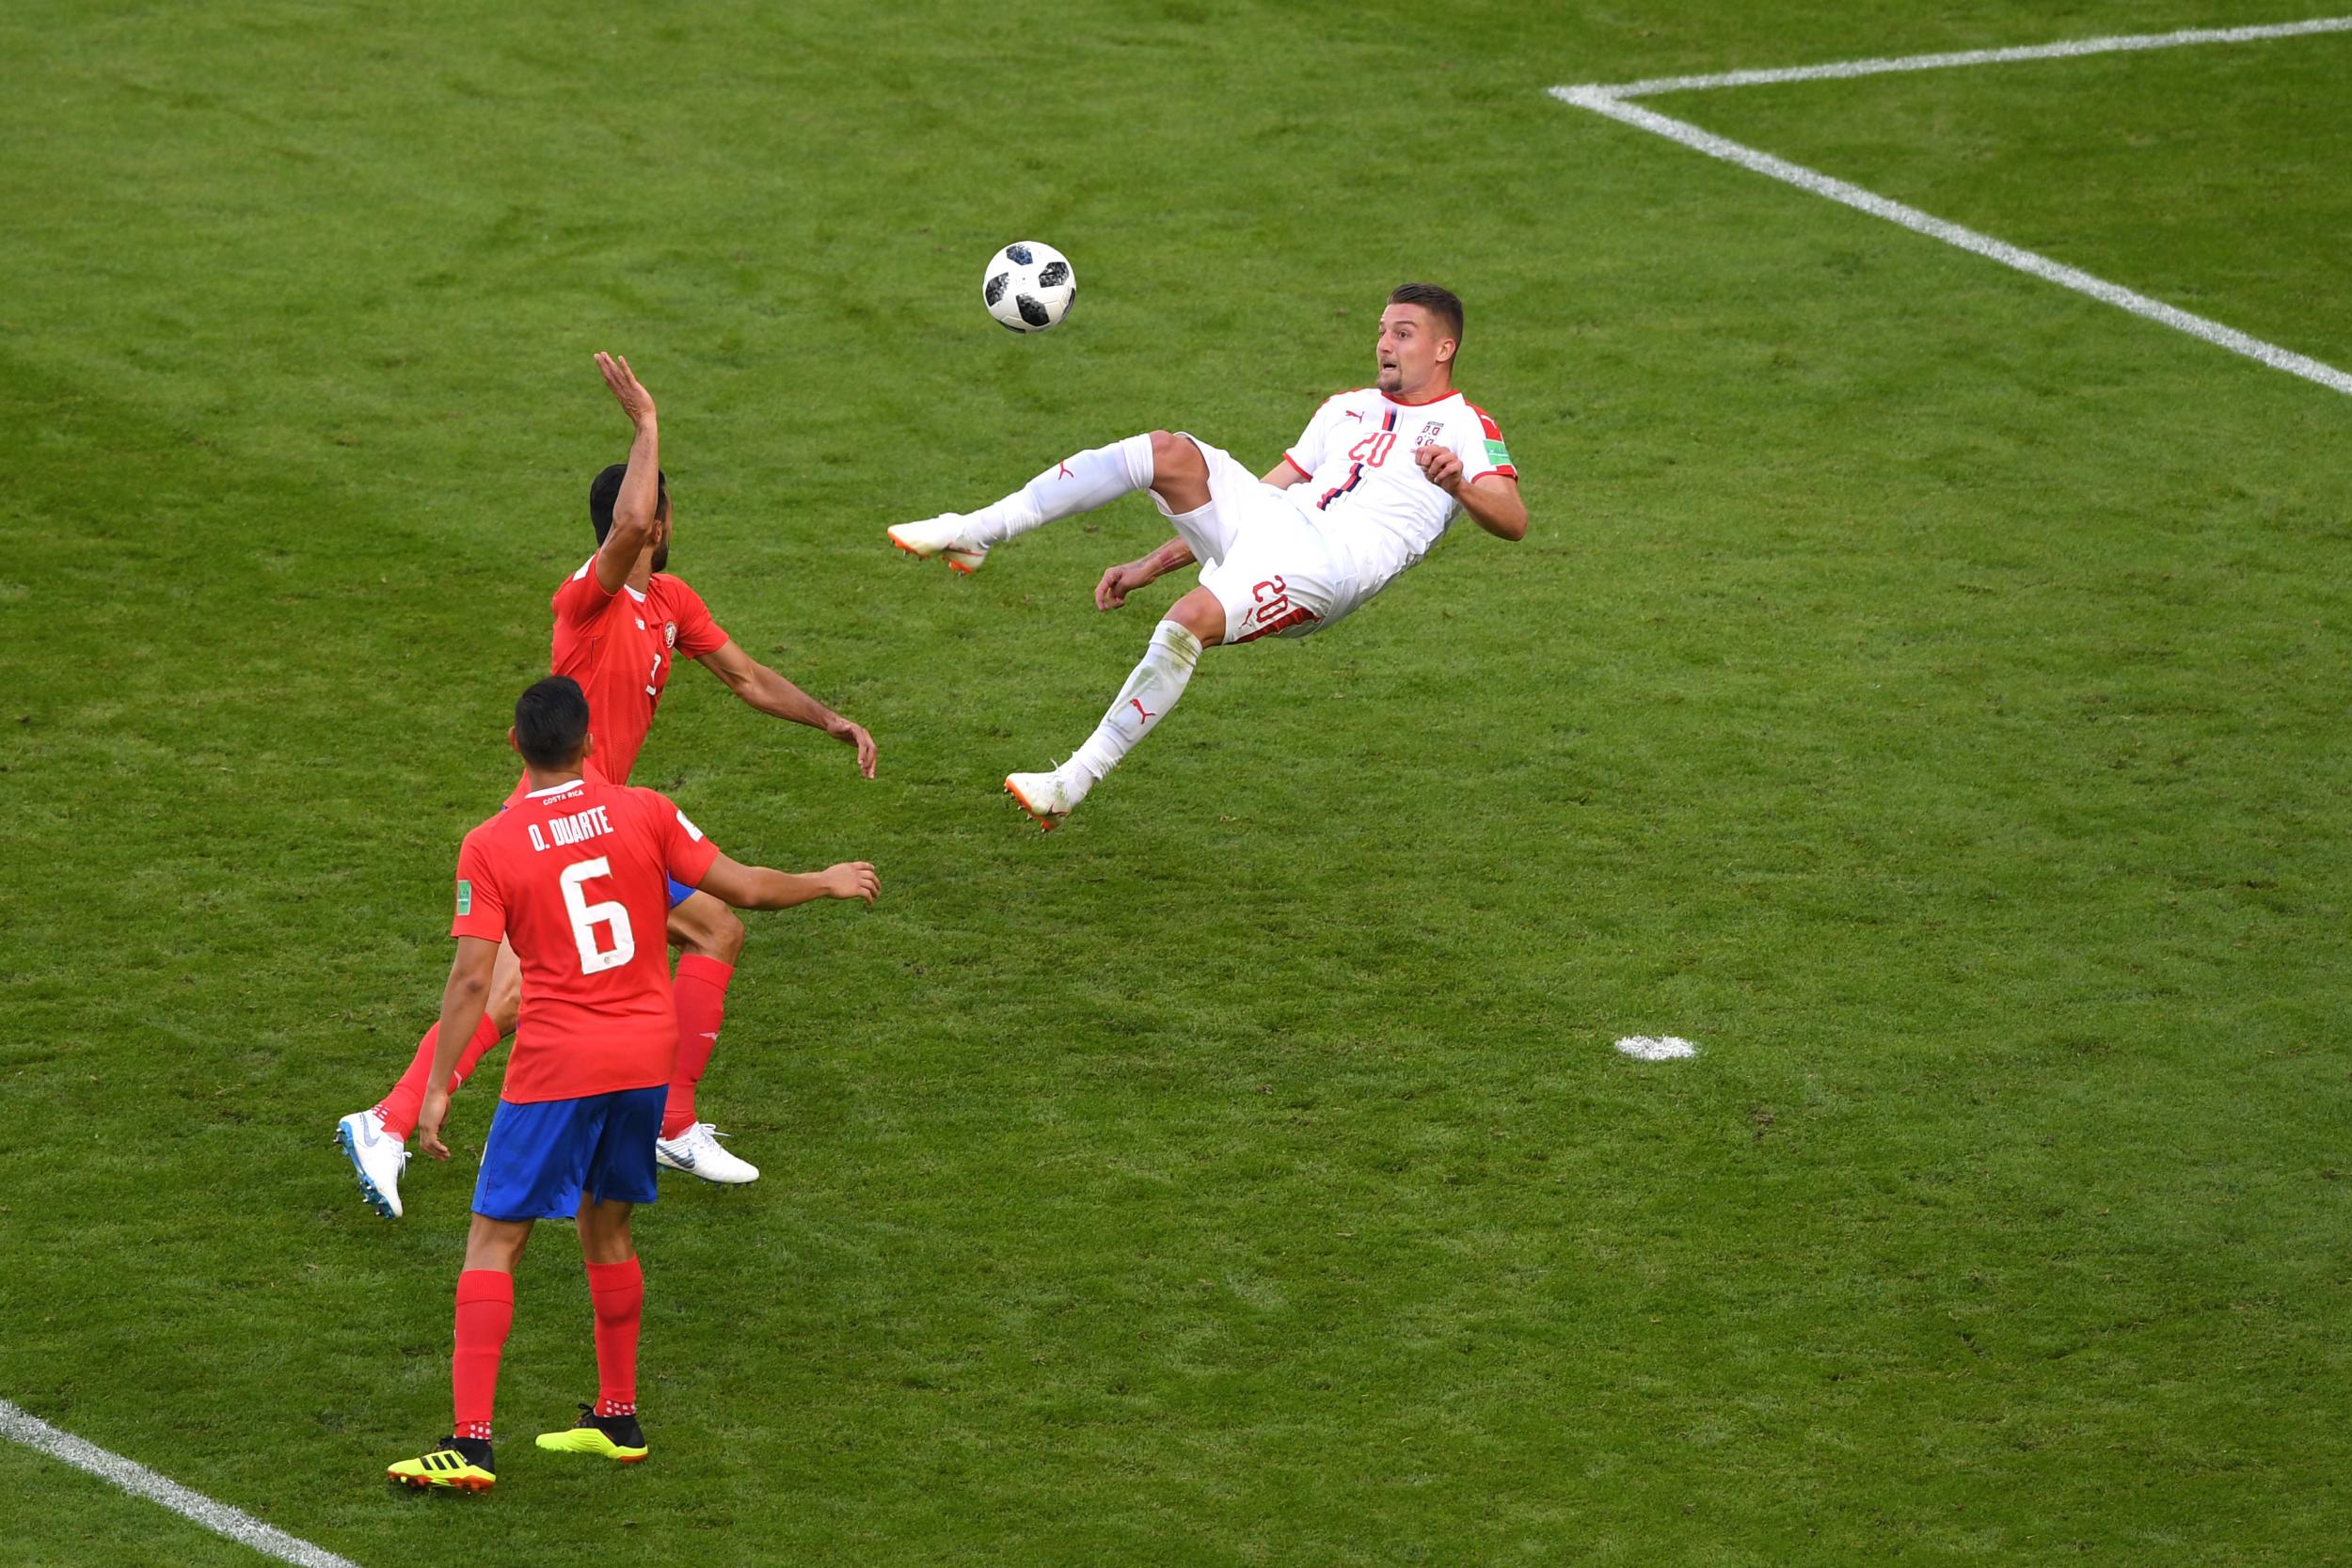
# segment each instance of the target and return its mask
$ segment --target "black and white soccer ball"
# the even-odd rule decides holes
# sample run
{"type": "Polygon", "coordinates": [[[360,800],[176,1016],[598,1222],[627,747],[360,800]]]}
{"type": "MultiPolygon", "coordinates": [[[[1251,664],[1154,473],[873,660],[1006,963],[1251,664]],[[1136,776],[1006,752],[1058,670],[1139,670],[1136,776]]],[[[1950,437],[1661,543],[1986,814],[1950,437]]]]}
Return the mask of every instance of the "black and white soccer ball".
{"type": "Polygon", "coordinates": [[[1016,242],[1004,247],[990,260],[984,277],[983,300],[991,315],[1005,327],[1020,333],[1042,332],[1059,324],[1068,313],[1075,293],[1074,274],[1067,259],[1054,247],[1036,242],[1016,242]]]}

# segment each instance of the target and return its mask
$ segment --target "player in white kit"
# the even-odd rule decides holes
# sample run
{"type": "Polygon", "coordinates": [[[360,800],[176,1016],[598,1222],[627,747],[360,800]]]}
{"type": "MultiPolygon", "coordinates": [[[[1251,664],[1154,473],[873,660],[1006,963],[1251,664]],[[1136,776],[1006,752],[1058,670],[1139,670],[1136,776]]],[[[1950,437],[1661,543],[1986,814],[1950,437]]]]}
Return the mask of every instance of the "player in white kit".
{"type": "Polygon", "coordinates": [[[1412,283],[1394,290],[1379,320],[1376,385],[1329,397],[1279,463],[1259,480],[1223,451],[1190,436],[1157,431],[1075,454],[985,509],[894,526],[887,534],[900,549],[973,573],[994,545],[1050,521],[1096,508],[1136,489],[1149,489],[1177,535],[1149,556],[1106,569],[1094,594],[1100,610],[1120,609],[1129,593],[1184,564],[1200,563],[1200,584],[1173,604],[1102,722],[1070,760],[1050,772],[1010,774],[1005,787],[1049,832],[1178,701],[1204,646],[1311,633],[1351,612],[1419,561],[1462,513],[1502,540],[1523,539],[1529,523],[1516,471],[1495,422],[1454,388],[1451,375],[1464,324],[1460,300],[1436,285],[1412,283]]]}

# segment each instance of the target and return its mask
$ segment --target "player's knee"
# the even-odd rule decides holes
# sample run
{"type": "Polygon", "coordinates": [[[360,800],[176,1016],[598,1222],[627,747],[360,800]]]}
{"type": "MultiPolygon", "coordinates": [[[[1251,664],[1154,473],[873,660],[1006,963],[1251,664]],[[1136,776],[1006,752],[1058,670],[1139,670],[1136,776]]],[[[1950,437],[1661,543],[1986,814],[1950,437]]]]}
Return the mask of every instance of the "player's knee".
{"type": "Polygon", "coordinates": [[[1168,610],[1164,618],[1177,623],[1197,638],[1204,648],[1221,643],[1224,638],[1226,616],[1224,607],[1212,591],[1206,588],[1197,587],[1181,596],[1168,610]]]}
{"type": "Polygon", "coordinates": [[[1188,477],[1206,480],[1206,467],[1198,449],[1189,439],[1164,430],[1155,430],[1150,434],[1155,483],[1188,477]]]}
{"type": "Polygon", "coordinates": [[[747,940],[747,927],[733,910],[718,904],[698,926],[687,944],[688,951],[713,958],[731,967],[737,963],[747,940]]]}

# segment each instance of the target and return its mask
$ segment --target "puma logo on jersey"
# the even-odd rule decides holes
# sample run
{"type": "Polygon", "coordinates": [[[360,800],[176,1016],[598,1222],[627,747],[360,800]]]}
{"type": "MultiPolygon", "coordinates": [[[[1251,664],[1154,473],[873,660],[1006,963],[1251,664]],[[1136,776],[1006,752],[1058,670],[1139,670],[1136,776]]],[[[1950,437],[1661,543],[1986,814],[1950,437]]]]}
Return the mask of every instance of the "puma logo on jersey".
{"type": "Polygon", "coordinates": [[[1066,478],[1074,477],[1068,467],[1067,462],[1063,461],[1057,465],[1057,478],[1066,478]]]}

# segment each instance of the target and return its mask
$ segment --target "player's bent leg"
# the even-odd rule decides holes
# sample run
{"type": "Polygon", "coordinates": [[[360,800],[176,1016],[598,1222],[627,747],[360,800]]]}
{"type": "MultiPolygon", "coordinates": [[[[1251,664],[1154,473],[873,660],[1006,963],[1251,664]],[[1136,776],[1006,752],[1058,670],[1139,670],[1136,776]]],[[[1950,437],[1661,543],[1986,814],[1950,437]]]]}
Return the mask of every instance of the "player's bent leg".
{"type": "Polygon", "coordinates": [[[697,1117],[696,1088],[707,1068],[723,1022],[726,992],[747,933],[740,919],[720,900],[696,892],[671,911],[669,935],[682,951],[672,985],[679,1043],[655,1148],[658,1164],[720,1184],[742,1184],[757,1180],[758,1167],[721,1147],[718,1129],[697,1117]]]}
{"type": "Polygon", "coordinates": [[[1156,430],[1149,437],[1153,475],[1150,487],[1171,514],[1190,513],[1210,503],[1209,467],[1197,444],[1190,437],[1156,430]]]}
{"type": "MultiPolygon", "coordinates": [[[[1043,524],[1100,507],[1131,492],[1155,486],[1154,458],[1166,432],[1154,432],[1075,453],[1038,475],[1024,487],[972,514],[947,514],[889,528],[888,536],[898,548],[922,558],[945,556],[951,567],[967,575],[977,570],[990,547],[1043,524]]],[[[1202,501],[1206,499],[1205,466],[1200,485],[1202,501]]]]}
{"type": "Polygon", "coordinates": [[[732,967],[739,959],[748,933],[740,918],[723,901],[710,895],[695,891],[669,911],[666,929],[669,942],[681,949],[682,955],[707,957],[732,967]]]}
{"type": "Polygon", "coordinates": [[[1183,696],[1202,650],[1221,641],[1227,611],[1213,593],[1198,587],[1182,597],[1156,627],[1144,656],[1092,734],[1068,762],[1050,772],[1008,775],[1005,787],[1043,831],[1052,831],[1183,696]]]}
{"type": "MultiPolygon", "coordinates": [[[[408,1157],[405,1146],[420,1110],[439,1040],[437,1022],[421,1037],[409,1066],[389,1093],[370,1111],[349,1114],[338,1122],[336,1142],[354,1165],[363,1200],[384,1217],[397,1220],[405,1213],[399,1185],[408,1157]]],[[[510,945],[501,941],[495,961],[484,1018],[457,1059],[449,1085],[453,1096],[472,1072],[483,1056],[514,1031],[519,1009],[520,965],[510,945]]]]}

